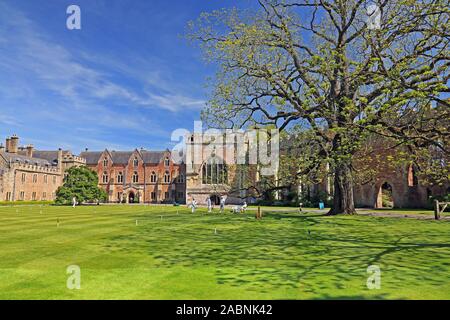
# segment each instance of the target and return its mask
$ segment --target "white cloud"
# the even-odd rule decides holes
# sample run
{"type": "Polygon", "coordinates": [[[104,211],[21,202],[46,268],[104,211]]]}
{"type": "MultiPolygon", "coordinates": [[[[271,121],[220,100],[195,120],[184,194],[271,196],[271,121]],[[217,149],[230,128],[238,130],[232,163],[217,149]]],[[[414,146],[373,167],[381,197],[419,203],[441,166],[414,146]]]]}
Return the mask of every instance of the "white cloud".
{"type": "Polygon", "coordinates": [[[6,115],[4,115],[0,114],[0,124],[6,125],[9,126],[16,126],[16,127],[21,125],[21,123],[17,118],[6,115]]]}
{"type": "MultiPolygon", "coordinates": [[[[162,79],[161,74],[158,70],[138,76],[139,65],[136,69],[123,64],[117,69],[118,63],[112,60],[112,64],[105,66],[110,69],[124,72],[128,76],[134,76],[143,88],[141,92],[111,80],[107,72],[86,66],[80,58],[39,31],[38,27],[30,20],[20,13],[4,5],[0,7],[0,16],[3,21],[0,25],[0,39],[2,39],[0,51],[2,58],[0,69],[13,73],[17,73],[38,79],[42,85],[68,101],[77,109],[87,105],[91,106],[95,102],[105,102],[109,99],[115,99],[114,102],[149,108],[163,109],[174,112],[188,108],[199,109],[204,106],[204,101],[173,91],[169,85],[162,79]]],[[[109,60],[97,55],[96,61],[109,60]]],[[[84,53],[81,57],[89,57],[89,53],[84,53]]]]}
{"type": "Polygon", "coordinates": [[[122,143],[129,142],[127,149],[133,148],[137,137],[142,141],[153,143],[169,142],[171,129],[168,123],[175,113],[188,111],[196,114],[206,103],[194,95],[190,90],[190,86],[173,77],[170,67],[158,57],[142,57],[132,51],[126,59],[118,60],[125,55],[111,56],[104,52],[91,52],[80,47],[70,47],[64,44],[64,39],[56,39],[19,11],[0,1],[0,135],[16,133],[23,136],[23,141],[38,143],[43,147],[85,148],[124,147],[122,143]],[[118,136],[126,137],[116,142],[118,136]],[[167,112],[167,118],[159,116],[167,112]],[[34,136],[43,140],[30,138],[34,136]]]}

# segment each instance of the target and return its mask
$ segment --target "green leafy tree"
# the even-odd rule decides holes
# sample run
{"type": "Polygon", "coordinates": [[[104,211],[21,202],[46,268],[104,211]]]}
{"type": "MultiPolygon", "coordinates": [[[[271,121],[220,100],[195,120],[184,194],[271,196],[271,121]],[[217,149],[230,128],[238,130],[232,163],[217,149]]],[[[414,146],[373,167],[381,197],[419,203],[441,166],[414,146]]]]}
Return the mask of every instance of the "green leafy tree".
{"type": "Polygon", "coordinates": [[[82,166],[83,167],[73,167],[67,170],[67,174],[63,186],[59,187],[56,193],[56,204],[72,204],[74,196],[80,204],[82,202],[106,201],[107,195],[105,191],[98,187],[98,178],[95,172],[86,167],[82,166]]]}
{"type": "Polygon", "coordinates": [[[328,165],[334,180],[333,204],[329,214],[354,213],[353,182],[352,158],[370,134],[376,134],[424,149],[431,148],[445,154],[449,152],[444,142],[448,140],[449,128],[443,120],[449,118],[449,103],[443,96],[449,92],[449,9],[447,0],[285,0],[260,0],[255,9],[241,10],[221,10],[202,14],[198,20],[191,23],[189,36],[200,43],[207,60],[219,65],[209,104],[201,115],[210,127],[241,127],[274,124],[282,131],[294,123],[308,129],[315,152],[306,161],[313,168],[322,168],[328,165]],[[438,112],[428,112],[431,105],[442,105],[438,112]]]}

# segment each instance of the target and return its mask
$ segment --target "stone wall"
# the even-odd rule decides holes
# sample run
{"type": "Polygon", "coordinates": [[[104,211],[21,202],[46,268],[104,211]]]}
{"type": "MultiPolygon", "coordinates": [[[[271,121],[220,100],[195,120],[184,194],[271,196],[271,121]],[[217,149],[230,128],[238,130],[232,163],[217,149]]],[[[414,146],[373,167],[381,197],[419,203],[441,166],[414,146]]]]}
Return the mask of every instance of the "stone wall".
{"type": "Polygon", "coordinates": [[[8,170],[5,170],[2,179],[2,186],[0,194],[0,201],[33,201],[54,200],[55,198],[57,188],[61,185],[61,174],[58,168],[48,168],[32,165],[12,164],[8,170]]]}

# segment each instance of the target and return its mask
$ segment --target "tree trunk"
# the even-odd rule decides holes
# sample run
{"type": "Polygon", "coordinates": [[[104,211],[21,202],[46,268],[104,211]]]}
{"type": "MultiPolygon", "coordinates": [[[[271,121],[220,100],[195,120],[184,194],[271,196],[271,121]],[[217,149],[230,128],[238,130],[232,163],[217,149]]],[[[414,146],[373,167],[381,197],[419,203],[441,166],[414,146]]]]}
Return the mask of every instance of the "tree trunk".
{"type": "Polygon", "coordinates": [[[350,165],[347,163],[342,163],[338,164],[335,170],[334,183],[334,194],[333,205],[331,209],[328,213],[328,215],[347,214],[356,214],[354,203],[353,190],[353,183],[350,165]]]}

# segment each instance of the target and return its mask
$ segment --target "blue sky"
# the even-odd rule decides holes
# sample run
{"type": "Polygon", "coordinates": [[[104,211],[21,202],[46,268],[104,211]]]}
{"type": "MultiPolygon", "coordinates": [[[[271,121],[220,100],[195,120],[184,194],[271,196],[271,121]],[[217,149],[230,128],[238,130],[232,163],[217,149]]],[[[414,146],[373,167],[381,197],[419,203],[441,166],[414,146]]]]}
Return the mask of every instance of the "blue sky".
{"type": "MultiPolygon", "coordinates": [[[[188,21],[197,18],[201,12],[236,5],[231,1],[193,0],[88,0],[62,1],[0,0],[0,140],[14,133],[20,136],[22,144],[33,143],[37,149],[53,149],[61,147],[78,153],[87,147],[91,150],[144,148],[151,149],[164,149],[171,146],[170,137],[172,131],[177,128],[192,129],[207,98],[206,77],[214,75],[214,66],[205,65],[198,48],[183,38],[188,21]],[[66,25],[66,9],[71,3],[81,7],[82,30],[67,30],[66,25]]],[[[240,6],[249,5],[249,0],[237,1],[240,6]]]]}

